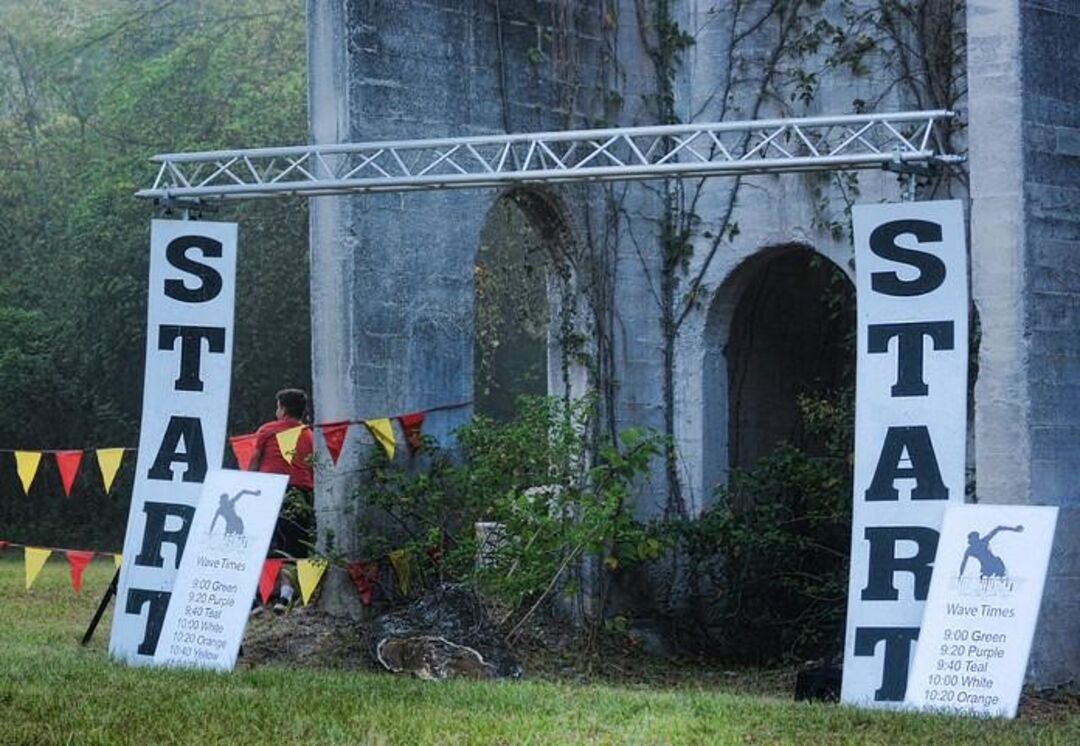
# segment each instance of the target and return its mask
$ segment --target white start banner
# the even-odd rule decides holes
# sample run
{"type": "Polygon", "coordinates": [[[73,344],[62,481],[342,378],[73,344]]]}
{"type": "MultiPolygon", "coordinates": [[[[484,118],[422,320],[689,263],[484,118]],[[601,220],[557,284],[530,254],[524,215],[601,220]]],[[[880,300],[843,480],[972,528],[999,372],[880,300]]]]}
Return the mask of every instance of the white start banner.
{"type": "Polygon", "coordinates": [[[287,475],[228,470],[215,470],[208,473],[189,531],[183,559],[176,577],[154,658],[156,664],[204,668],[226,671],[234,666],[288,481],[287,475]]]}
{"type": "Polygon", "coordinates": [[[224,452],[231,377],[237,225],[229,223],[154,220],[152,226],[143,408],[137,462],[109,647],[111,655],[133,664],[152,662],[175,576],[180,564],[203,481],[210,466],[220,467],[224,452]]]}
{"type": "Polygon", "coordinates": [[[1015,717],[1036,626],[1054,535],[1058,511],[1057,507],[966,505],[946,509],[929,595],[907,687],[906,705],[926,711],[983,716],[1015,717]]]}
{"type": "Polygon", "coordinates": [[[964,219],[960,201],[945,201],[855,206],[853,216],[857,303],[857,355],[854,490],[850,577],[841,699],[845,703],[871,707],[900,707],[905,695],[910,660],[918,635],[929,587],[944,507],[964,501],[968,362],[968,286],[964,219]]]}

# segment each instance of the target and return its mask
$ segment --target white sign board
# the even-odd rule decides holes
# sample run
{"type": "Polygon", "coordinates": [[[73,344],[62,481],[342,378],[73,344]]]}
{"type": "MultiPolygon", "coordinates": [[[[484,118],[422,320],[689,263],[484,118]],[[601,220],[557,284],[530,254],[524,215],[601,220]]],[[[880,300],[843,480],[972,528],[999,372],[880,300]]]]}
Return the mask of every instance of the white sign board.
{"type": "Polygon", "coordinates": [[[965,487],[968,307],[966,247],[961,202],[949,201],[855,206],[853,216],[857,301],[857,363],[853,527],[844,666],[841,699],[845,703],[876,707],[900,707],[905,694],[908,668],[929,587],[942,513],[946,505],[963,502],[965,487]]]}
{"type": "Polygon", "coordinates": [[[135,665],[153,660],[176,572],[179,566],[201,488],[209,466],[220,467],[224,452],[231,373],[237,226],[229,223],[154,220],[151,229],[150,272],[143,407],[137,462],[110,642],[110,654],[135,665]]]}
{"type": "Polygon", "coordinates": [[[177,574],[154,660],[158,664],[229,670],[234,666],[288,481],[287,475],[215,469],[208,474],[189,532],[183,560],[177,574]]]}
{"type": "Polygon", "coordinates": [[[1058,511],[1055,507],[965,505],[946,509],[926,610],[907,687],[906,703],[912,707],[932,711],[989,716],[1015,717],[1040,606],[1058,511]]]}

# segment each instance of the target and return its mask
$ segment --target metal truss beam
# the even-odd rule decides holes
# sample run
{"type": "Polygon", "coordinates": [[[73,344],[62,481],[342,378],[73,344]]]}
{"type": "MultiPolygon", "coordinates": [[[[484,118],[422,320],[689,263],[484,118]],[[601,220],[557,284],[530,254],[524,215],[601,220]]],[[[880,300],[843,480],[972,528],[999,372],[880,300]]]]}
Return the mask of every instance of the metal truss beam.
{"type": "Polygon", "coordinates": [[[947,111],[910,112],[535,133],[402,141],[284,147],[157,155],[151,160],[160,165],[152,187],[138,191],[136,196],[169,202],[251,198],[290,195],[308,196],[616,180],[634,180],[905,167],[960,161],[961,157],[936,152],[935,124],[954,115],[947,111]]]}

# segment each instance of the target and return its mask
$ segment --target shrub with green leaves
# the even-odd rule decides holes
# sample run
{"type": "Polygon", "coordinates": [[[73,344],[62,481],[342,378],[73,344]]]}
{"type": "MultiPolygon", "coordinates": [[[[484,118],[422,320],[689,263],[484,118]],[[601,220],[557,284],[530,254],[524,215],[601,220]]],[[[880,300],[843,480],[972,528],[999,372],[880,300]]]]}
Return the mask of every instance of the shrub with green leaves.
{"type": "Polygon", "coordinates": [[[834,654],[841,647],[848,574],[852,483],[852,400],[849,392],[833,398],[802,398],[799,403],[804,425],[816,444],[813,451],[784,443],[750,469],[733,471],[727,484],[716,491],[716,504],[697,519],[668,524],[668,532],[689,560],[695,614],[699,628],[715,640],[717,653],[736,661],[760,663],[813,658],[834,654]]]}
{"type": "Polygon", "coordinates": [[[600,556],[607,570],[659,556],[662,545],[633,519],[632,499],[661,449],[659,437],[637,427],[621,433],[618,443],[591,447],[588,425],[594,410],[589,400],[568,402],[552,397],[523,397],[518,400],[517,416],[506,424],[479,417],[455,433],[457,446],[453,452],[426,441],[420,465],[408,472],[393,467],[379,453],[374,453],[362,499],[369,510],[364,520],[372,521],[371,508],[382,516],[377,538],[368,539],[367,552],[374,556],[393,549],[405,549],[425,571],[425,577],[468,582],[516,610],[558,592],[569,595],[579,592],[570,569],[587,556],[600,556]],[[493,524],[484,547],[479,546],[475,523],[493,524]]]}

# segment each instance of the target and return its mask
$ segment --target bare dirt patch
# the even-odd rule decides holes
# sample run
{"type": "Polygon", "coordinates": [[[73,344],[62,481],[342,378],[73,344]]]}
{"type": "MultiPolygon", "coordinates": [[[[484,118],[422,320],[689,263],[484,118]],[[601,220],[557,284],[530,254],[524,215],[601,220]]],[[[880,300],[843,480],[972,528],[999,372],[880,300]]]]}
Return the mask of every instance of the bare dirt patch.
{"type": "Polygon", "coordinates": [[[328,615],[312,606],[293,608],[280,614],[264,609],[249,619],[237,665],[248,668],[266,665],[283,665],[303,667],[360,670],[382,670],[370,654],[371,623],[328,615]]]}
{"type": "MultiPolygon", "coordinates": [[[[549,619],[533,626],[513,648],[528,678],[583,685],[591,684],[658,689],[689,689],[790,699],[794,693],[795,667],[759,669],[725,667],[721,662],[703,657],[680,656],[660,657],[646,653],[631,635],[606,635],[588,642],[559,620],[549,619]]],[[[372,620],[355,620],[327,615],[314,607],[297,607],[279,615],[267,610],[250,618],[237,666],[245,668],[272,665],[388,673],[372,656],[372,620]]],[[[1034,722],[1063,722],[1080,717],[1080,693],[1070,691],[1036,692],[1028,690],[1022,695],[1018,718],[1034,722]]]]}

